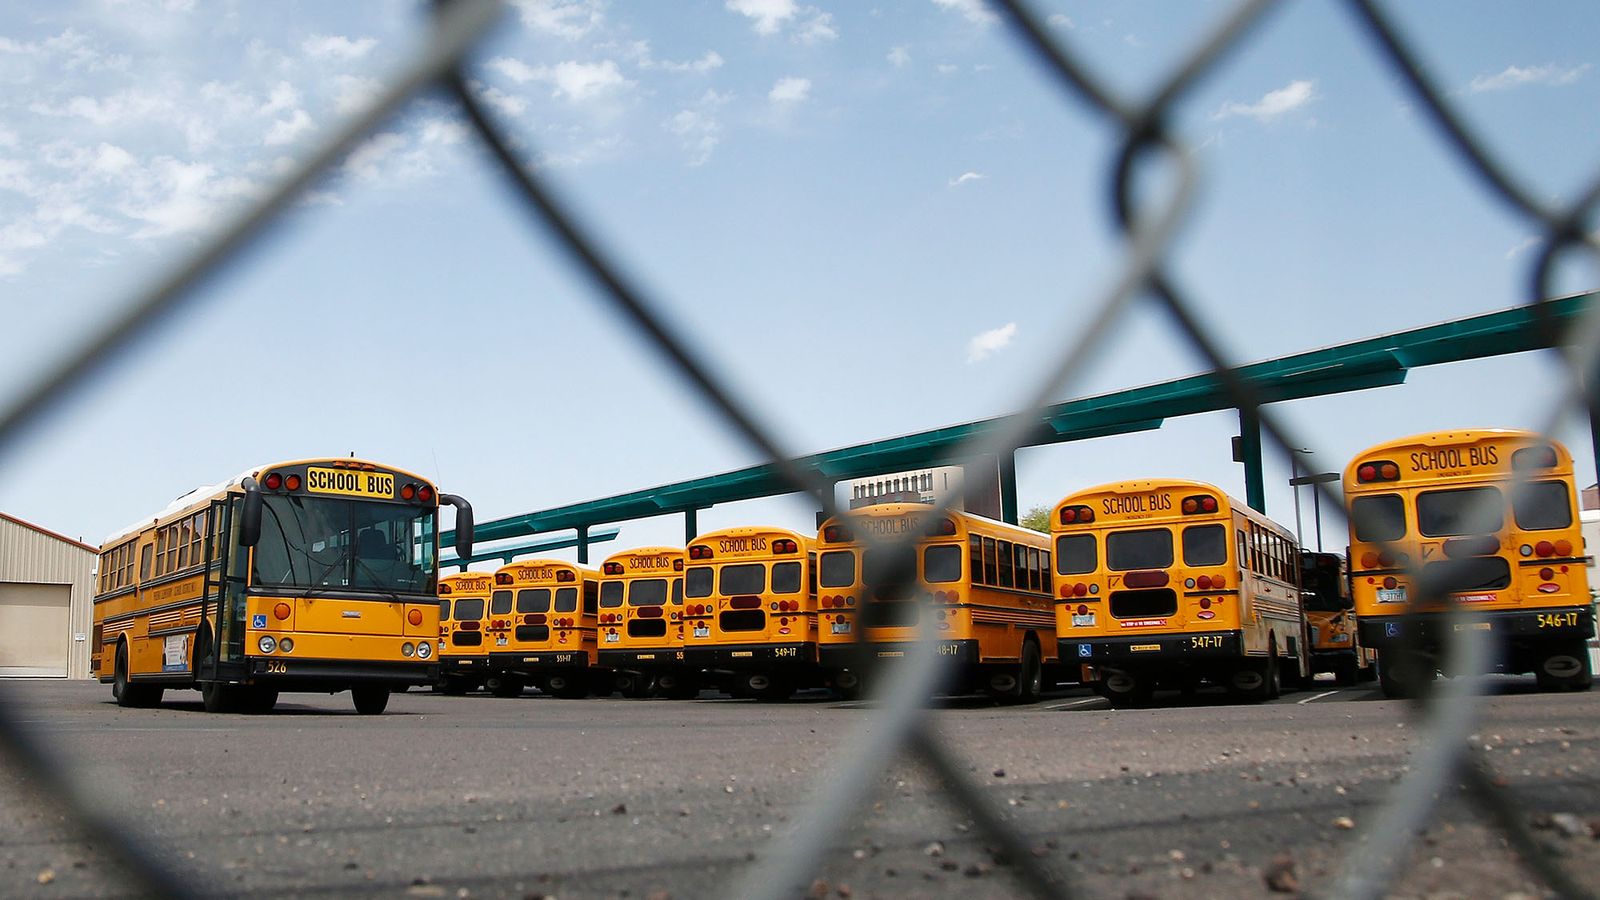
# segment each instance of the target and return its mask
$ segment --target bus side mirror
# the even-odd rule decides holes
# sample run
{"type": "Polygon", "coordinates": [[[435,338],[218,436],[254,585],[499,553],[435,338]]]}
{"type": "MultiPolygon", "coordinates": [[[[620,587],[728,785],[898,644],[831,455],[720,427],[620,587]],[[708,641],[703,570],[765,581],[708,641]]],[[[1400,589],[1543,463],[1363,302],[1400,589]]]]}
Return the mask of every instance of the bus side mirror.
{"type": "Polygon", "coordinates": [[[242,508],[242,520],[240,524],[240,541],[242,546],[253,547],[260,541],[263,507],[263,496],[253,477],[248,477],[244,480],[245,492],[242,508]]]}
{"type": "Polygon", "coordinates": [[[464,498],[451,494],[440,494],[440,500],[449,504],[456,508],[455,546],[458,557],[464,564],[472,554],[474,539],[474,520],[472,506],[464,498]]]}

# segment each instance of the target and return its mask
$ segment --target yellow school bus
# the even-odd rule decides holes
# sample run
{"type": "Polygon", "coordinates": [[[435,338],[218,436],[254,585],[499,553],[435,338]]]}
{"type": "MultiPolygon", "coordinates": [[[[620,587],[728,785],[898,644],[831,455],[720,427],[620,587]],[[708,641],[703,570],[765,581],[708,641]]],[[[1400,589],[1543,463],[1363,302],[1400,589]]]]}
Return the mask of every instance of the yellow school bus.
{"type": "Polygon", "coordinates": [[[1344,558],[1337,554],[1302,550],[1300,555],[1301,567],[1301,594],[1306,613],[1312,674],[1327,672],[1334,674],[1337,685],[1351,685],[1376,678],[1376,655],[1361,643],[1349,590],[1348,577],[1344,558]]]}
{"type": "Polygon", "coordinates": [[[1297,686],[1309,677],[1305,614],[1299,588],[1298,547],[1292,533],[1209,484],[1181,479],[1120,481],[1075,493],[1056,504],[1051,521],[1056,554],[1055,583],[1057,622],[1061,655],[1089,665],[1091,684],[1117,706],[1147,705],[1157,685],[1189,690],[1204,684],[1220,684],[1238,699],[1261,700],[1277,697],[1282,685],[1297,686]]]}
{"type": "Polygon", "coordinates": [[[823,522],[818,539],[819,661],[833,685],[847,696],[859,690],[861,671],[878,660],[903,656],[913,642],[923,638],[938,641],[938,652],[951,664],[954,689],[978,689],[1006,701],[1032,702],[1042,691],[1047,673],[1055,675],[1057,652],[1050,589],[1050,552],[1047,535],[960,511],[936,512],[922,503],[889,503],[860,508],[823,522]],[[901,566],[912,572],[912,579],[897,587],[880,583],[880,573],[901,566]],[[901,556],[907,549],[916,555],[913,561],[901,556]],[[881,545],[898,538],[902,544],[881,545]]]}
{"type": "Polygon", "coordinates": [[[1586,642],[1595,632],[1570,453],[1560,444],[1533,432],[1512,430],[1460,430],[1417,435],[1372,447],[1356,456],[1344,472],[1344,489],[1349,511],[1351,587],[1362,640],[1378,650],[1380,683],[1386,696],[1414,695],[1436,676],[1448,630],[1471,628],[1490,632],[1499,647],[1496,671],[1535,674],[1541,690],[1588,689],[1593,680],[1586,642]],[[1422,603],[1417,579],[1427,578],[1468,620],[1445,622],[1444,603],[1422,603]]]}
{"type": "Polygon", "coordinates": [[[674,547],[644,547],[611,555],[602,563],[599,602],[599,663],[617,672],[617,685],[627,697],[644,697],[653,690],[673,699],[693,699],[701,689],[700,673],[685,663],[682,613],[685,549],[674,547]]]}
{"type": "Polygon", "coordinates": [[[377,714],[385,710],[391,689],[434,682],[440,631],[437,589],[439,502],[457,507],[457,549],[463,557],[471,555],[472,509],[462,498],[440,494],[425,477],[358,459],[309,459],[254,468],[226,482],[187,493],[160,512],[109,540],[102,548],[94,613],[94,667],[123,707],[158,704],[166,688],[199,688],[207,711],[268,711],[282,691],[331,692],[350,690],[358,713],[377,714]]]}
{"type": "Polygon", "coordinates": [[[493,589],[493,576],[488,572],[464,572],[459,574],[440,577],[438,587],[440,632],[438,656],[440,671],[435,685],[441,693],[456,695],[463,694],[482,686],[489,670],[489,651],[485,643],[485,615],[488,601],[493,589]]]}
{"type": "Polygon", "coordinates": [[[560,560],[538,559],[509,563],[494,573],[495,588],[491,601],[488,630],[491,636],[490,663],[496,696],[518,696],[529,682],[548,694],[564,698],[581,698],[593,691],[603,694],[611,693],[611,672],[597,666],[597,624],[599,583],[597,571],[560,560]]]}
{"type": "Polygon", "coordinates": [[[684,585],[685,659],[689,666],[708,670],[728,685],[731,694],[765,700],[784,700],[798,688],[821,685],[817,653],[814,537],[770,527],[737,527],[701,534],[688,546],[684,585]]]}

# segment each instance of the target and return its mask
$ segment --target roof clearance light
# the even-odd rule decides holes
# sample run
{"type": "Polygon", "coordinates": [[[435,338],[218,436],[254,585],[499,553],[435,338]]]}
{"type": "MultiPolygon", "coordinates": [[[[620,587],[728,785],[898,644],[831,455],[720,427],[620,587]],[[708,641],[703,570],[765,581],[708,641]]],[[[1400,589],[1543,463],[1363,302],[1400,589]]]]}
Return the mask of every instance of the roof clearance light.
{"type": "Polygon", "coordinates": [[[575,573],[570,570],[558,570],[556,579],[558,583],[573,582],[576,577],[575,573]]]}
{"type": "Polygon", "coordinates": [[[619,575],[623,573],[623,567],[621,563],[613,562],[606,562],[603,566],[603,573],[609,575],[619,575]]]}
{"type": "Polygon", "coordinates": [[[298,491],[302,485],[302,478],[297,474],[290,474],[285,477],[284,484],[288,491],[298,491]]]}
{"type": "Polygon", "coordinates": [[[416,497],[417,490],[415,484],[407,483],[401,488],[400,495],[403,500],[410,501],[416,497]]]}
{"type": "Polygon", "coordinates": [[[497,572],[495,575],[495,583],[501,585],[508,585],[512,583],[512,577],[509,573],[503,572],[497,572]]]}
{"type": "Polygon", "coordinates": [[[1200,499],[1200,507],[1203,512],[1213,512],[1217,511],[1217,502],[1215,498],[1210,496],[1205,496],[1200,499]]]}
{"type": "Polygon", "coordinates": [[[452,588],[446,584],[440,584],[438,587],[438,594],[441,596],[447,596],[452,594],[452,588]]]}
{"type": "Polygon", "coordinates": [[[704,545],[692,545],[687,552],[690,559],[709,559],[713,557],[713,553],[709,547],[704,545]]]}
{"type": "Polygon", "coordinates": [[[1399,468],[1394,462],[1386,460],[1377,460],[1362,464],[1357,470],[1357,481],[1361,483],[1391,481],[1399,480],[1399,468]]]}
{"type": "Polygon", "coordinates": [[[267,475],[263,481],[264,486],[269,490],[278,490],[282,486],[283,480],[281,474],[276,472],[272,472],[267,475]]]}
{"type": "Polygon", "coordinates": [[[841,525],[829,525],[824,528],[823,533],[823,541],[830,543],[844,543],[853,540],[853,535],[850,530],[841,525]]]}
{"type": "Polygon", "coordinates": [[[773,542],[772,547],[774,553],[781,554],[797,553],[798,547],[797,542],[787,539],[784,539],[773,542]]]}
{"type": "Polygon", "coordinates": [[[433,489],[427,485],[420,485],[417,490],[417,496],[420,501],[424,502],[428,502],[432,500],[434,495],[433,489]]]}

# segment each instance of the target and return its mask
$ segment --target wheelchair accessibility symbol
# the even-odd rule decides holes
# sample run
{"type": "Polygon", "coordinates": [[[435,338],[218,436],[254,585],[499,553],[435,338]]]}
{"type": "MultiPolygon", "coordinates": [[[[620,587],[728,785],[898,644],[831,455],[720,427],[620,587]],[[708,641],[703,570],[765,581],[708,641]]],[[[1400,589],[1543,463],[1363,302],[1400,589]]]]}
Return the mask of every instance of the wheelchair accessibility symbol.
{"type": "Polygon", "coordinates": [[[1400,623],[1391,622],[1389,623],[1385,623],[1385,633],[1387,637],[1398,637],[1400,634],[1400,623]]]}
{"type": "Polygon", "coordinates": [[[267,627],[267,618],[266,614],[252,614],[252,628],[255,628],[259,629],[267,627]]]}
{"type": "Polygon", "coordinates": [[[1078,644],[1078,656],[1086,658],[1092,656],[1092,645],[1086,644],[1078,644]]]}

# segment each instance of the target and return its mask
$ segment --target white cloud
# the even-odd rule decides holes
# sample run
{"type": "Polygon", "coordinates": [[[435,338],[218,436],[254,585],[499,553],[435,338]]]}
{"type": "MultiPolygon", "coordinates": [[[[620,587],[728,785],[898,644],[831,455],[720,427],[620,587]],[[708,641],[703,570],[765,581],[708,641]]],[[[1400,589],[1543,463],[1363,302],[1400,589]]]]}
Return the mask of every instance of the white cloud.
{"type": "Polygon", "coordinates": [[[769,92],[768,99],[775,103],[795,103],[803,101],[808,98],[811,86],[811,80],[805,78],[793,77],[786,77],[779,80],[769,92]]]}
{"type": "Polygon", "coordinates": [[[719,109],[731,100],[732,94],[721,94],[708,90],[693,107],[681,110],[666,122],[666,128],[679,138],[684,148],[689,154],[688,165],[699,166],[708,161],[721,140],[722,128],[718,116],[719,109]]]}
{"type": "Polygon", "coordinates": [[[799,10],[794,0],[727,0],[726,8],[753,20],[755,31],[759,34],[768,35],[777,33],[787,21],[795,17],[799,10]]]}
{"type": "Polygon", "coordinates": [[[500,57],[489,61],[488,66],[515,82],[521,84],[535,81],[553,85],[553,96],[564,96],[574,101],[582,101],[610,91],[631,87],[634,83],[623,76],[615,61],[607,60],[597,63],[585,63],[574,61],[564,61],[553,66],[530,66],[514,58],[500,57]]]}
{"type": "Polygon", "coordinates": [[[1534,235],[1526,238],[1508,250],[1505,255],[1505,260],[1510,260],[1526,251],[1538,246],[1542,243],[1542,237],[1534,235]]]}
{"type": "Polygon", "coordinates": [[[523,25],[533,30],[563,38],[570,41],[583,37],[598,26],[603,21],[603,5],[601,0],[514,0],[523,25]]]}
{"type": "Polygon", "coordinates": [[[519,97],[502,91],[496,88],[474,81],[471,85],[478,99],[503,115],[514,118],[519,117],[526,112],[528,105],[526,101],[519,97]]]}
{"type": "Polygon", "coordinates": [[[359,59],[367,55],[377,44],[377,40],[369,37],[354,39],[342,36],[315,34],[302,41],[302,50],[309,56],[319,59],[333,59],[345,61],[359,59]]]}
{"type": "Polygon", "coordinates": [[[1006,347],[1011,341],[1018,330],[1015,321],[1000,327],[983,332],[970,339],[967,349],[967,360],[969,364],[980,362],[1006,347]]]}
{"type": "Polygon", "coordinates": [[[997,22],[998,18],[987,6],[982,0],[932,0],[936,5],[945,10],[957,12],[969,21],[975,24],[987,26],[997,22]]]}
{"type": "Polygon", "coordinates": [[[361,180],[374,181],[380,177],[380,164],[403,148],[406,143],[404,136],[395,132],[382,132],[370,138],[354,149],[347,157],[343,165],[343,171],[361,180]]]}
{"type": "Polygon", "coordinates": [[[805,12],[808,18],[798,27],[795,37],[803,44],[812,44],[832,40],[838,37],[837,29],[833,26],[832,14],[809,8],[805,12]]]}
{"type": "Polygon", "coordinates": [[[654,60],[648,41],[637,41],[631,47],[631,53],[640,69],[658,70],[676,73],[690,73],[701,74],[723,67],[725,60],[716,51],[708,51],[697,59],[688,61],[654,60]]]}
{"type": "Polygon", "coordinates": [[[908,47],[902,45],[893,47],[887,56],[888,61],[897,68],[903,67],[909,64],[911,60],[911,56],[908,47]]]}
{"type": "Polygon", "coordinates": [[[1249,104],[1234,102],[1226,103],[1212,118],[1219,120],[1239,116],[1251,117],[1263,122],[1269,121],[1302,107],[1315,99],[1314,82],[1309,80],[1297,80],[1284,87],[1268,92],[1259,101],[1249,104]]]}
{"type": "Polygon", "coordinates": [[[1473,78],[1468,89],[1474,93],[1505,90],[1526,85],[1539,84],[1556,86],[1571,84],[1591,68],[1591,64],[1585,63],[1574,67],[1563,67],[1552,64],[1529,67],[1510,66],[1496,75],[1481,75],[1473,78]]]}
{"type": "Polygon", "coordinates": [[[949,187],[957,187],[974,181],[985,180],[988,176],[972,171],[968,171],[949,181],[949,187]]]}
{"type": "Polygon", "coordinates": [[[297,108],[286,118],[274,121],[263,138],[263,143],[267,146],[281,146],[292,143],[314,126],[310,116],[302,109],[297,108]]]}
{"type": "Polygon", "coordinates": [[[938,72],[942,75],[950,75],[954,74],[959,70],[957,65],[946,63],[941,63],[936,66],[938,72]]]}
{"type": "Polygon", "coordinates": [[[1067,29],[1074,29],[1076,26],[1072,19],[1063,14],[1055,13],[1047,17],[1047,24],[1053,27],[1067,29]]]}
{"type": "Polygon", "coordinates": [[[293,110],[299,107],[299,95],[293,86],[286,81],[281,81],[271,90],[267,102],[260,107],[258,111],[260,115],[272,115],[279,112],[293,110]]]}

